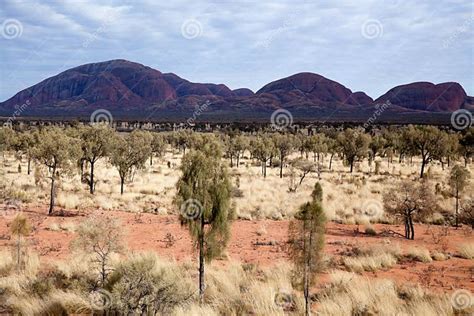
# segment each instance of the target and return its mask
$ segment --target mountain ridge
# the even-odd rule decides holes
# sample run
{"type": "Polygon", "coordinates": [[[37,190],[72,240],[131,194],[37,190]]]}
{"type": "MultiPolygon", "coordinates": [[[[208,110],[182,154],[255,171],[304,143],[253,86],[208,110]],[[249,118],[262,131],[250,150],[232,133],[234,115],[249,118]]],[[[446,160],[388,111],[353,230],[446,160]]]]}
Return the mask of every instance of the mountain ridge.
{"type": "Polygon", "coordinates": [[[217,115],[221,112],[231,116],[237,111],[244,113],[261,112],[270,112],[282,108],[304,113],[307,118],[319,118],[323,112],[339,111],[346,112],[349,117],[352,111],[356,117],[361,110],[368,112],[377,104],[389,102],[392,106],[389,111],[394,113],[417,112],[435,113],[440,112],[451,112],[462,108],[474,109],[474,98],[467,95],[462,86],[455,82],[440,83],[416,82],[396,86],[374,100],[363,91],[353,91],[338,82],[312,72],[302,72],[270,82],[255,92],[247,88],[231,89],[224,84],[191,82],[173,73],[165,73],[142,64],[122,59],[117,59],[102,62],[85,64],[61,72],[17,93],[13,96],[0,104],[0,114],[5,115],[17,106],[24,103],[28,100],[30,104],[21,115],[25,116],[45,113],[60,114],[67,117],[99,108],[111,108],[127,113],[139,116],[149,110],[156,114],[166,114],[170,112],[180,112],[187,113],[197,106],[206,102],[212,105],[207,109],[208,115],[217,115]]]}

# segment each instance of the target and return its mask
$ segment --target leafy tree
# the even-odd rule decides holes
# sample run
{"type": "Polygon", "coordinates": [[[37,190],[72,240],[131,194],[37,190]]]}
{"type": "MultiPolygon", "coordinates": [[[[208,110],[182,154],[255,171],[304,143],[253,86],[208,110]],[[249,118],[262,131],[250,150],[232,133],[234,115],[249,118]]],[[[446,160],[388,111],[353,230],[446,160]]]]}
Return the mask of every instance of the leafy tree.
{"type": "Polygon", "coordinates": [[[120,178],[120,191],[122,195],[124,192],[125,179],[130,179],[134,171],[135,170],[144,168],[146,162],[151,153],[151,136],[146,132],[135,130],[126,136],[118,135],[114,137],[111,157],[110,161],[118,170],[120,178]]]}
{"type": "Polygon", "coordinates": [[[2,156],[4,157],[6,152],[10,150],[15,140],[16,135],[14,131],[11,128],[7,127],[0,127],[0,151],[2,152],[2,156]]]}
{"type": "Polygon", "coordinates": [[[183,156],[186,152],[186,149],[190,147],[192,139],[190,132],[182,130],[181,130],[175,133],[175,144],[177,148],[181,151],[183,151],[183,156]]]}
{"type": "Polygon", "coordinates": [[[456,202],[455,207],[455,226],[458,227],[459,225],[459,203],[460,197],[463,191],[467,185],[469,181],[470,177],[470,172],[464,167],[459,165],[455,165],[451,170],[448,182],[451,188],[453,197],[454,197],[456,202]]]}
{"type": "Polygon", "coordinates": [[[233,167],[233,159],[235,156],[236,160],[236,164],[238,168],[239,166],[240,158],[243,154],[248,145],[248,142],[246,137],[242,135],[239,135],[229,139],[228,146],[228,154],[230,158],[231,162],[231,167],[233,167]]]}
{"type": "Polygon", "coordinates": [[[327,150],[330,156],[329,167],[328,167],[330,171],[332,168],[332,163],[334,156],[335,155],[340,151],[339,144],[336,139],[332,138],[327,138],[326,140],[327,150]]]}
{"type": "Polygon", "coordinates": [[[21,255],[22,237],[25,237],[29,235],[31,231],[31,228],[26,217],[21,213],[19,213],[13,220],[10,225],[10,230],[12,234],[13,235],[17,237],[16,249],[17,265],[17,269],[20,270],[21,266],[21,255]]]}
{"type": "Polygon", "coordinates": [[[154,132],[151,144],[151,146],[150,165],[153,165],[153,155],[155,155],[158,157],[162,157],[165,152],[166,148],[166,143],[164,138],[163,135],[154,132]]]}
{"type": "Polygon", "coordinates": [[[51,180],[50,191],[50,202],[48,214],[51,215],[54,209],[55,197],[55,182],[64,174],[70,174],[74,169],[73,161],[75,161],[80,154],[80,148],[79,141],[76,139],[66,135],[65,131],[57,127],[50,127],[41,130],[38,135],[38,142],[32,152],[32,156],[34,160],[48,168],[49,174],[49,179],[51,180]]]}
{"type": "Polygon", "coordinates": [[[350,172],[352,173],[353,169],[353,165],[356,160],[365,157],[368,151],[368,147],[370,142],[370,136],[366,134],[359,130],[351,129],[346,129],[338,135],[338,141],[340,145],[341,150],[346,160],[350,166],[350,172]]]}
{"type": "Polygon", "coordinates": [[[300,153],[301,159],[305,154],[306,158],[308,158],[308,154],[311,150],[311,138],[306,136],[302,134],[298,134],[296,138],[295,139],[295,148],[297,148],[300,153]]]}
{"type": "Polygon", "coordinates": [[[100,159],[108,156],[112,148],[111,140],[115,133],[113,129],[107,125],[103,124],[97,124],[92,126],[87,126],[81,129],[80,133],[81,141],[82,157],[83,161],[88,162],[90,167],[90,172],[88,181],[90,194],[94,194],[96,182],[94,178],[94,170],[96,162],[100,159]]]}
{"type": "Polygon", "coordinates": [[[404,138],[411,148],[415,153],[420,155],[422,159],[422,162],[420,174],[420,178],[424,178],[424,172],[426,165],[430,163],[433,159],[437,159],[441,156],[444,149],[445,133],[441,131],[437,128],[433,126],[409,126],[404,132],[404,138]]]}
{"type": "Polygon", "coordinates": [[[177,184],[177,193],[175,202],[181,210],[181,222],[188,227],[191,236],[199,252],[199,286],[200,302],[203,303],[205,285],[204,278],[205,260],[209,262],[215,257],[220,255],[225,248],[230,238],[230,223],[234,216],[234,212],[230,205],[231,185],[227,169],[220,159],[222,155],[218,144],[210,142],[199,150],[193,150],[184,156],[180,167],[182,174],[177,184]]]}
{"type": "Polygon", "coordinates": [[[468,129],[464,135],[462,135],[459,141],[459,145],[458,150],[460,154],[463,158],[465,167],[467,166],[469,160],[474,154],[474,127],[472,127],[468,129]]]}
{"type": "Polygon", "coordinates": [[[321,184],[318,182],[315,183],[311,196],[313,201],[318,201],[316,202],[322,203],[323,199],[323,190],[321,184]]]}
{"type": "Polygon", "coordinates": [[[39,141],[37,132],[31,132],[27,131],[22,133],[21,138],[20,138],[23,144],[24,150],[24,154],[26,155],[27,161],[27,174],[30,175],[31,173],[31,169],[32,153],[34,149],[34,148],[39,141]]]}
{"type": "Polygon", "coordinates": [[[116,253],[121,253],[124,249],[123,230],[118,221],[110,218],[103,218],[94,216],[87,219],[78,226],[75,239],[71,243],[71,248],[76,251],[78,250],[92,255],[92,262],[97,270],[99,275],[100,282],[100,286],[104,286],[105,283],[109,274],[112,270],[110,263],[112,255],[116,253]]]}
{"type": "Polygon", "coordinates": [[[310,144],[309,142],[310,149],[313,153],[313,160],[316,161],[316,157],[319,163],[320,159],[321,154],[325,154],[327,152],[328,148],[327,143],[327,139],[325,135],[321,133],[314,135],[310,137],[310,144]]]}
{"type": "Polygon", "coordinates": [[[448,163],[447,164],[449,168],[452,160],[455,159],[459,152],[459,146],[460,148],[459,139],[459,135],[454,133],[445,133],[445,139],[444,154],[441,158],[440,161],[444,171],[444,163],[448,163]],[[446,161],[444,161],[444,158],[446,158],[446,161]]]}
{"type": "Polygon", "coordinates": [[[280,162],[280,178],[284,177],[283,176],[283,168],[284,162],[286,157],[290,154],[294,147],[294,139],[291,135],[283,134],[276,134],[273,138],[274,145],[277,151],[278,151],[280,162]]]}
{"type": "Polygon", "coordinates": [[[376,156],[382,152],[385,147],[387,143],[386,139],[381,135],[377,135],[373,137],[372,136],[370,143],[369,142],[370,156],[369,158],[371,161],[375,160],[376,156]]]}
{"type": "Polygon", "coordinates": [[[404,238],[413,240],[415,235],[413,220],[421,220],[438,209],[435,196],[429,187],[426,181],[419,182],[414,182],[410,180],[406,180],[384,194],[383,199],[385,209],[388,214],[403,221],[405,226],[405,231],[404,238]]]}
{"type": "Polygon", "coordinates": [[[262,170],[262,175],[266,178],[266,167],[268,162],[273,154],[275,148],[273,143],[269,137],[265,136],[259,136],[250,142],[250,146],[252,155],[260,161],[262,170]]]}
{"type": "Polygon", "coordinates": [[[292,259],[295,267],[293,275],[296,286],[303,290],[305,299],[305,314],[309,315],[311,310],[309,289],[314,285],[317,273],[321,271],[323,253],[326,219],[322,205],[322,188],[318,182],[312,194],[312,201],[306,203],[301,206],[299,211],[295,214],[295,218],[290,222],[288,234],[289,234],[288,249],[289,255],[292,259]]]}

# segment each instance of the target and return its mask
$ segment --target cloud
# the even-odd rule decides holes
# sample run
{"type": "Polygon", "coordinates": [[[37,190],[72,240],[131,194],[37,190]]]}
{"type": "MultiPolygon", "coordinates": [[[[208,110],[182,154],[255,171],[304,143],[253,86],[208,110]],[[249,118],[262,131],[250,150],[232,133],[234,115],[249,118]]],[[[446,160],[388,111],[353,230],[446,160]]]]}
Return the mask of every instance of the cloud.
{"type": "Polygon", "coordinates": [[[436,82],[459,81],[472,96],[474,80],[470,71],[473,63],[473,3],[469,0],[418,1],[398,0],[372,1],[368,0],[328,2],[282,0],[277,2],[251,1],[234,2],[202,1],[94,1],[90,0],[24,1],[7,0],[2,3],[0,22],[11,18],[19,20],[23,27],[22,35],[14,39],[0,38],[2,48],[0,54],[1,77],[0,82],[0,100],[5,100],[24,88],[67,69],[84,63],[123,58],[142,63],[164,72],[173,72],[191,81],[224,83],[232,88],[245,87],[257,90],[268,82],[302,71],[315,72],[342,83],[354,91],[363,90],[375,98],[394,86],[419,80],[436,82]],[[199,28],[197,37],[182,36],[183,23],[190,20],[196,21],[199,28]],[[375,36],[364,34],[363,26],[368,21],[378,21],[375,36]]]}

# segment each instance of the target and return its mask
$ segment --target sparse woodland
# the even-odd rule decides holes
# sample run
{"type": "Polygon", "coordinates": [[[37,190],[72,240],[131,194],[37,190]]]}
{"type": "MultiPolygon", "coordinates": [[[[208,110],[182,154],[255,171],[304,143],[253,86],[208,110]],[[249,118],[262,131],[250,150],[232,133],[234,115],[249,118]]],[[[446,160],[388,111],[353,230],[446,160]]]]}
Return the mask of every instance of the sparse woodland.
{"type": "MultiPolygon", "coordinates": [[[[0,314],[43,315],[85,314],[106,315],[452,315],[468,315],[474,311],[474,305],[459,306],[452,303],[451,290],[434,276],[435,263],[450,260],[473,293],[474,227],[474,184],[472,180],[474,148],[474,127],[459,132],[432,126],[374,127],[370,129],[321,127],[312,131],[262,131],[254,133],[231,130],[209,133],[199,133],[188,130],[161,133],[141,130],[121,134],[102,124],[61,128],[49,126],[24,129],[0,128],[0,314]],[[130,227],[113,216],[118,212],[133,214],[136,225],[164,216],[183,227],[177,234],[168,233],[162,244],[171,252],[184,239],[192,246],[185,260],[163,255],[157,250],[134,246],[128,238],[130,227]],[[258,257],[259,247],[273,247],[287,259],[261,266],[253,262],[234,260],[229,247],[236,222],[262,223],[253,246],[258,257]],[[398,266],[423,271],[418,279],[400,282],[390,279],[390,271],[398,266]],[[263,225],[278,222],[287,222],[284,241],[274,241],[263,225]],[[68,239],[68,249],[54,250],[54,242],[45,246],[40,238],[60,239],[56,233],[68,239]],[[338,231],[349,231],[355,239],[338,237],[338,231]],[[463,240],[454,250],[450,235],[463,240]],[[56,252],[63,254],[60,258],[47,258],[56,252]]],[[[143,233],[142,239],[154,240],[162,227],[153,227],[152,233],[143,233]]]]}

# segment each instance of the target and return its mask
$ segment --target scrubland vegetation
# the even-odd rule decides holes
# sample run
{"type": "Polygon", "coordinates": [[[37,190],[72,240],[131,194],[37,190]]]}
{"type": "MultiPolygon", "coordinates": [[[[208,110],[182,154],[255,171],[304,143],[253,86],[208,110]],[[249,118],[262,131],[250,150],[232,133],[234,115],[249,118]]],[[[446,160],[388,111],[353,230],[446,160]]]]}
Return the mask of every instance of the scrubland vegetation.
{"type": "MultiPolygon", "coordinates": [[[[48,127],[20,130],[0,129],[1,170],[0,177],[0,223],[6,227],[0,265],[0,312],[26,315],[67,314],[250,315],[467,315],[474,311],[472,294],[468,291],[467,304],[453,303],[453,291],[433,288],[429,270],[419,279],[406,284],[390,277],[390,271],[400,266],[433,269],[435,264],[470,261],[474,259],[472,159],[474,147],[474,129],[457,132],[426,126],[372,128],[369,132],[356,128],[323,128],[313,131],[299,131],[246,133],[233,130],[210,133],[198,133],[185,130],[158,133],[139,130],[126,134],[117,133],[106,125],[66,127],[48,127]],[[138,224],[143,213],[153,216],[175,216],[196,250],[185,261],[166,258],[156,251],[136,251],[127,244],[127,226],[111,216],[113,211],[134,213],[138,224]],[[290,259],[261,266],[251,262],[234,261],[227,252],[234,221],[262,222],[256,236],[269,236],[265,224],[269,221],[287,221],[287,238],[278,249],[290,259]],[[50,260],[32,250],[38,223],[32,220],[32,210],[57,219],[73,218],[69,221],[50,222],[45,230],[52,234],[64,232],[71,238],[67,258],[50,260]],[[361,245],[333,234],[328,242],[329,225],[338,225],[371,242],[361,245]],[[454,250],[447,241],[453,232],[465,239],[454,250]],[[417,239],[430,240],[429,246],[417,243],[417,239]]],[[[168,236],[166,247],[173,248],[178,236],[168,236]]],[[[473,278],[466,273],[462,278],[473,278]]]]}

